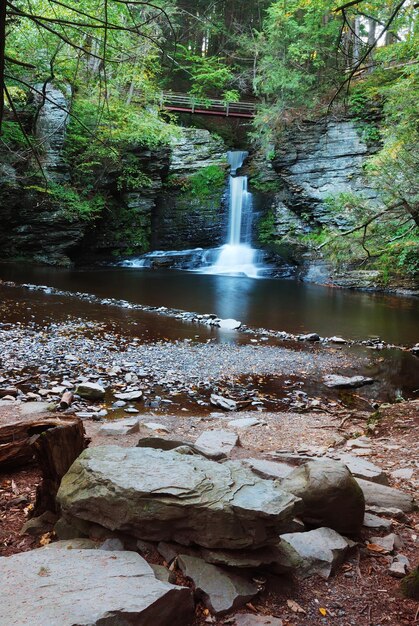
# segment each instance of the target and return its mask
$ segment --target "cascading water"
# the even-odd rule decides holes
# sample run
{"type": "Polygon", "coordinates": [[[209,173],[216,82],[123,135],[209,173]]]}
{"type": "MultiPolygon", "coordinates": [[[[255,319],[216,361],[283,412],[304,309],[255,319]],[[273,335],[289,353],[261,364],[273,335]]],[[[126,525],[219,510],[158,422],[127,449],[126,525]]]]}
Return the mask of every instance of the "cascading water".
{"type": "Polygon", "coordinates": [[[247,176],[238,176],[237,172],[242,165],[248,153],[244,151],[228,151],[227,158],[230,166],[229,187],[229,216],[227,237],[226,242],[221,248],[205,250],[198,248],[190,250],[153,251],[139,257],[125,260],[119,265],[135,268],[151,268],[155,269],[170,268],[185,269],[205,274],[214,274],[238,276],[243,275],[254,278],[258,277],[269,269],[263,262],[263,252],[251,247],[253,209],[252,202],[252,195],[248,191],[248,181],[247,176]]]}
{"type": "Polygon", "coordinates": [[[237,171],[242,165],[248,153],[243,151],[229,151],[227,156],[230,167],[229,190],[229,217],[227,241],[218,252],[218,256],[213,264],[200,269],[201,273],[214,274],[245,275],[251,277],[257,277],[261,268],[261,252],[251,247],[252,217],[252,197],[247,188],[247,176],[236,176],[237,171]]]}

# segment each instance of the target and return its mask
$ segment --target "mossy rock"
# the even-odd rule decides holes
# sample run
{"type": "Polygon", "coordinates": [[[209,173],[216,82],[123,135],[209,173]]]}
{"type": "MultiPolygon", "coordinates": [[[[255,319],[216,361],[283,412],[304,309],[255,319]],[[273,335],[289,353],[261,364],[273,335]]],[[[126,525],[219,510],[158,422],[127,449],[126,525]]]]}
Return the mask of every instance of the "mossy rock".
{"type": "Polygon", "coordinates": [[[415,600],[419,600],[419,567],[416,567],[411,573],[404,577],[401,583],[401,589],[404,596],[415,600]]]}

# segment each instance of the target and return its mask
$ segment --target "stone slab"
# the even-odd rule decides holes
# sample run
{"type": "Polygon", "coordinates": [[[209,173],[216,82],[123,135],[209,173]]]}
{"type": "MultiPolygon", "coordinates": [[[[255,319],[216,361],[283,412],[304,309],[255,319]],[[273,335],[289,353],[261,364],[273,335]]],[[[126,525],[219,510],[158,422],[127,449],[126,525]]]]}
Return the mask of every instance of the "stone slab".
{"type": "Polygon", "coordinates": [[[195,442],[194,447],[198,452],[211,459],[218,460],[227,457],[233,449],[239,443],[239,439],[236,433],[225,430],[211,430],[209,431],[204,431],[195,442]]]}
{"type": "Polygon", "coordinates": [[[114,626],[124,626],[129,623],[145,626],[152,623],[161,626],[184,626],[193,620],[193,603],[190,589],[174,586],[157,580],[152,570],[143,558],[133,552],[104,552],[97,550],[54,550],[42,548],[9,557],[0,558],[0,593],[2,598],[7,598],[7,602],[2,603],[1,623],[10,626],[92,626],[110,623],[114,626]]]}

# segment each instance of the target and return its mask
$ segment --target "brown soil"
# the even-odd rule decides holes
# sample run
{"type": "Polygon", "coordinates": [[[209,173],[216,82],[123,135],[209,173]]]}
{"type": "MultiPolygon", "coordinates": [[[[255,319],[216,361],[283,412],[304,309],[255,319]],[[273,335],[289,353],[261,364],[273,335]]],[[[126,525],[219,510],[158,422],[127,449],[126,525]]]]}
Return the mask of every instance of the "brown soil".
{"type": "MultiPolygon", "coordinates": [[[[364,529],[358,547],[336,575],[327,581],[315,577],[302,581],[281,577],[267,576],[266,585],[254,602],[240,611],[280,617],[286,626],[412,626],[419,623],[419,608],[417,602],[403,598],[400,593],[400,581],[390,576],[388,570],[391,557],[369,552],[364,545],[368,537],[386,533],[364,529]],[[286,603],[291,599],[305,612],[296,612],[286,603]]],[[[313,412],[309,413],[263,413],[259,416],[268,424],[253,427],[241,433],[241,446],[235,453],[236,457],[250,456],[269,457],[270,452],[281,449],[294,450],[300,447],[340,445],[350,436],[366,433],[372,438],[370,460],[389,472],[402,468],[413,468],[413,479],[400,481],[390,478],[390,484],[417,495],[419,480],[419,401],[397,404],[381,409],[378,415],[313,412]]],[[[0,555],[7,556],[37,547],[40,541],[19,532],[29,513],[41,475],[35,466],[0,474],[0,555]]],[[[226,426],[225,419],[205,417],[178,416],[166,417],[150,414],[150,421],[162,421],[172,429],[171,435],[193,441],[203,430],[226,426]]],[[[403,540],[403,548],[399,551],[409,558],[412,567],[419,563],[419,515],[416,511],[402,520],[392,520],[393,530],[403,540]]],[[[93,439],[91,445],[115,444],[133,447],[137,442],[139,434],[124,437],[106,436],[99,434],[100,424],[85,421],[87,435],[93,439]]],[[[211,623],[218,625],[232,623],[227,616],[214,621],[201,605],[197,605],[195,626],[211,623]]],[[[11,409],[0,414],[0,422],[12,418],[11,409]]],[[[155,562],[162,560],[155,554],[150,556],[150,561],[155,562]]],[[[228,414],[229,420],[247,414],[228,414]]],[[[178,572],[178,583],[186,583],[178,572]]]]}

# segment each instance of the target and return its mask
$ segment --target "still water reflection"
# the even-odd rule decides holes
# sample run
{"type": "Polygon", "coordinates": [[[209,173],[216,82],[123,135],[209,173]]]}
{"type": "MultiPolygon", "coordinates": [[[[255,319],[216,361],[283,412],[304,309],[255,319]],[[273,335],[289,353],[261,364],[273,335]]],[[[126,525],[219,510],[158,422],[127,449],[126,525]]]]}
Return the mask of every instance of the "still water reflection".
{"type": "Polygon", "coordinates": [[[292,332],[315,331],[325,336],[340,335],[355,339],[378,336],[387,341],[396,343],[411,344],[419,341],[419,299],[335,289],[291,281],[272,279],[258,280],[242,277],[197,274],[172,270],[158,271],[144,269],[118,268],[87,270],[74,270],[8,265],[0,265],[0,279],[23,283],[27,282],[52,286],[63,290],[87,292],[100,297],[123,299],[140,304],[171,307],[201,313],[214,313],[219,317],[239,319],[248,325],[292,332]]]}

